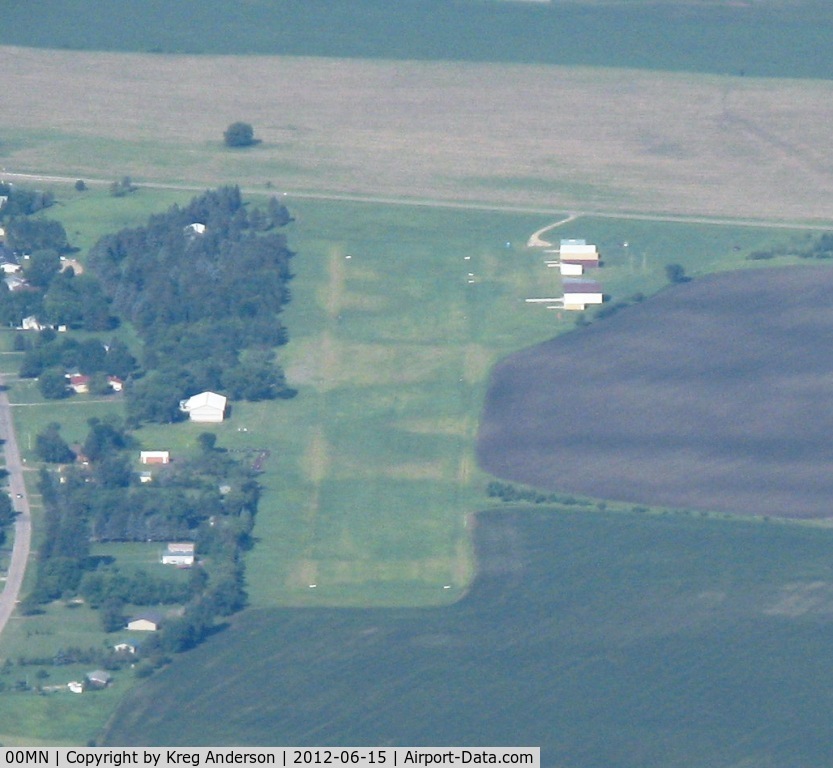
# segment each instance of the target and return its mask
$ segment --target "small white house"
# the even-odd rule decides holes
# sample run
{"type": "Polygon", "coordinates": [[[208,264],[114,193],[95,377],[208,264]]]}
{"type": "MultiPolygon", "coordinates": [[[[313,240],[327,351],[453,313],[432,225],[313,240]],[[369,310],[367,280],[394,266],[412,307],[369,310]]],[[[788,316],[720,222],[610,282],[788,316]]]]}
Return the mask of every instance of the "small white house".
{"type": "Polygon", "coordinates": [[[80,694],[84,692],[84,686],[82,682],[78,681],[70,681],[67,685],[69,691],[73,693],[80,694]]]}
{"type": "Polygon", "coordinates": [[[185,232],[200,235],[204,234],[206,230],[205,224],[196,222],[190,224],[185,227],[185,232]]]}
{"type": "Polygon", "coordinates": [[[165,553],[164,552],[160,561],[165,564],[187,567],[193,565],[195,560],[195,546],[193,542],[174,542],[168,544],[165,553]]]}
{"type": "Polygon", "coordinates": [[[592,304],[603,304],[603,292],[600,284],[593,281],[571,280],[564,280],[564,298],[563,302],[565,310],[584,310],[587,305],[592,304]]]}
{"type": "Polygon", "coordinates": [[[113,650],[117,653],[121,653],[136,654],[136,646],[129,643],[124,642],[113,645],[113,650]]]}
{"type": "Polygon", "coordinates": [[[227,400],[225,396],[209,391],[205,391],[180,402],[180,410],[189,414],[190,420],[195,422],[210,423],[219,423],[223,421],[227,400]]]}
{"type": "Polygon", "coordinates": [[[142,464],[166,464],[170,463],[170,452],[166,450],[162,451],[140,451],[140,460],[142,464]]]}

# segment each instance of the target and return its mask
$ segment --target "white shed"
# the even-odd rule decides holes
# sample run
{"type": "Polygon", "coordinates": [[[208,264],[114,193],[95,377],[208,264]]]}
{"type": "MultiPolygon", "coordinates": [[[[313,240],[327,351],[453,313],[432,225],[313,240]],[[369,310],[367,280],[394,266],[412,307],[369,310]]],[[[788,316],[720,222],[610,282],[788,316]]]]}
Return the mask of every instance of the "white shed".
{"type": "Polygon", "coordinates": [[[194,553],[180,553],[164,552],[161,559],[162,564],[181,566],[190,566],[194,564],[194,553]]]}
{"type": "Polygon", "coordinates": [[[158,630],[161,624],[161,615],[153,612],[149,612],[135,616],[128,621],[127,626],[127,630],[138,631],[154,631],[158,630]]]}
{"type": "Polygon", "coordinates": [[[136,646],[132,644],[124,642],[114,644],[113,649],[116,653],[121,653],[136,654],[136,646]]]}
{"type": "Polygon", "coordinates": [[[194,564],[195,558],[195,544],[192,542],[172,542],[167,545],[167,549],[162,555],[161,562],[165,564],[181,566],[190,566],[194,564]]]}
{"type": "Polygon", "coordinates": [[[559,265],[561,276],[579,276],[583,274],[583,270],[584,268],[582,264],[561,262],[559,265]]]}
{"type": "Polygon", "coordinates": [[[170,461],[170,452],[166,450],[162,451],[158,450],[156,451],[140,451],[140,460],[142,464],[168,464],[170,461]]]}
{"type": "Polygon", "coordinates": [[[180,402],[180,410],[188,413],[191,421],[209,423],[218,423],[223,421],[227,398],[222,395],[208,391],[193,396],[180,402]]]}

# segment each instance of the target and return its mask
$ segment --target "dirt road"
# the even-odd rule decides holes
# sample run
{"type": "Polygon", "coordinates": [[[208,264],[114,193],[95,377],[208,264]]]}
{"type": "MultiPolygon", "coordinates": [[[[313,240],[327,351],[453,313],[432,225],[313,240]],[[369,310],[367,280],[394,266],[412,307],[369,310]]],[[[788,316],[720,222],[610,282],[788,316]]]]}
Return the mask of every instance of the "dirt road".
{"type": "MultiPolygon", "coordinates": [[[[320,192],[285,191],[279,192],[270,189],[241,187],[241,193],[255,195],[276,195],[289,205],[293,199],[353,202],[360,203],[506,212],[510,213],[551,215],[558,212],[551,207],[539,206],[466,202],[435,198],[416,198],[320,192]]],[[[830,224],[809,223],[793,219],[787,216],[765,219],[674,214],[627,212],[594,208],[585,208],[544,227],[536,235],[580,217],[590,217],[695,224],[707,224],[764,228],[784,228],[808,231],[830,231],[830,224]]],[[[0,181],[71,183],[76,177],[25,173],[10,171],[4,168],[0,172],[0,181]]],[[[206,185],[170,184],[149,180],[139,182],[140,187],[199,193],[206,190],[206,185]]],[[[85,176],[84,180],[88,185],[109,186],[113,181],[85,176]]]]}

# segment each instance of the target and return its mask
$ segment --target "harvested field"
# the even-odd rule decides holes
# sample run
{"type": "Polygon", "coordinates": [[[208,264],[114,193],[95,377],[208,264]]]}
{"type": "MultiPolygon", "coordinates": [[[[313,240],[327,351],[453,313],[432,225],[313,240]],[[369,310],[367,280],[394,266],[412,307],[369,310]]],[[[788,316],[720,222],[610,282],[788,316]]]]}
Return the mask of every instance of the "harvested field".
{"type": "Polygon", "coordinates": [[[833,516],[833,406],[833,345],[826,342],[833,336],[833,269],[812,266],[786,269],[750,270],[711,275],[666,291],[609,319],[505,358],[493,371],[477,449],[482,466],[496,476],[544,488],[645,504],[767,516],[817,518],[833,516]]]}
{"type": "Polygon", "coordinates": [[[109,179],[131,174],[137,182],[232,183],[319,194],[346,194],[571,211],[632,211],[803,222],[833,220],[833,169],[829,156],[829,126],[833,121],[833,81],[779,80],[553,66],[344,60],[294,57],[211,57],[67,52],[0,47],[0,63],[7,81],[16,85],[3,93],[4,123],[0,139],[0,161],[7,170],[109,179]],[[262,143],[246,151],[224,149],[220,136],[228,124],[240,118],[252,123],[262,143]]]}

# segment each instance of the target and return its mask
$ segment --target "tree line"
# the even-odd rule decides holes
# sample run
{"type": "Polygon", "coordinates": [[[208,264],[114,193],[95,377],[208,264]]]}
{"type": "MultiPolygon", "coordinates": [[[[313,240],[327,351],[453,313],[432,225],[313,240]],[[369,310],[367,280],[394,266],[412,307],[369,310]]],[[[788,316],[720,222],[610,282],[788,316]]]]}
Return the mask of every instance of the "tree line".
{"type": "Polygon", "coordinates": [[[749,253],[746,258],[753,261],[762,260],[769,260],[781,256],[798,256],[799,258],[825,260],[833,258],[833,233],[825,233],[813,239],[807,245],[800,247],[793,245],[779,245],[755,250],[749,253]]]}

